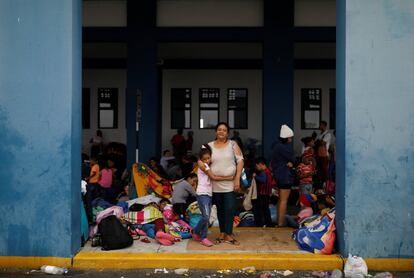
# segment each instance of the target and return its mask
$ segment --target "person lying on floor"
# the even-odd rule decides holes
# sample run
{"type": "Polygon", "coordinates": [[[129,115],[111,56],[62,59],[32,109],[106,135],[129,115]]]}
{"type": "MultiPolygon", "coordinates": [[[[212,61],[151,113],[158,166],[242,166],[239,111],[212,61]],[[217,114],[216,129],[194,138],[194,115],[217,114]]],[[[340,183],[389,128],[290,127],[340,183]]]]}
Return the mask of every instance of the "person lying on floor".
{"type": "Polygon", "coordinates": [[[174,244],[175,240],[174,236],[170,234],[165,232],[165,225],[162,213],[156,203],[151,203],[147,205],[140,211],[128,211],[124,216],[124,220],[134,225],[138,224],[142,226],[142,230],[145,233],[141,233],[141,231],[138,231],[138,234],[143,235],[147,235],[152,238],[155,238],[158,243],[168,246],[174,244]],[[144,226],[147,224],[152,224],[155,226],[144,226]]]}

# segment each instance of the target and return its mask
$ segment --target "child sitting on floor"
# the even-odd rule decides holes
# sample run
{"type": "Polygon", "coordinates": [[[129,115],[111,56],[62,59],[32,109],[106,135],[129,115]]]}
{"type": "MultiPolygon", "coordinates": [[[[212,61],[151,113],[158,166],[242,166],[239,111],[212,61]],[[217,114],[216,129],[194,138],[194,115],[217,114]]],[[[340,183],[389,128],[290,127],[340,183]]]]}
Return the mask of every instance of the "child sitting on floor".
{"type": "Polygon", "coordinates": [[[299,198],[299,203],[300,201],[301,208],[300,212],[296,215],[285,215],[287,226],[295,228],[299,228],[299,223],[306,218],[312,216],[313,214],[312,203],[316,201],[317,199],[316,195],[312,194],[301,194],[299,198]]]}
{"type": "Polygon", "coordinates": [[[160,202],[160,209],[162,210],[167,231],[177,239],[184,239],[191,238],[191,226],[183,220],[180,217],[177,211],[177,204],[172,205],[168,199],[162,199],[160,202]]]}

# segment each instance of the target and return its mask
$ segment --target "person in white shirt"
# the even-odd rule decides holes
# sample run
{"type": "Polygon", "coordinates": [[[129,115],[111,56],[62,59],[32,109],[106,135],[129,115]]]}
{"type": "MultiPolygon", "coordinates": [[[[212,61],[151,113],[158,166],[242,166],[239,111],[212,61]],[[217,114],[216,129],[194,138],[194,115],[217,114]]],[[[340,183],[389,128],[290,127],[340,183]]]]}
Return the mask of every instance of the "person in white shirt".
{"type": "Polygon", "coordinates": [[[332,135],[327,127],[327,122],[325,121],[321,121],[319,127],[320,133],[317,137],[317,140],[320,140],[325,142],[326,144],[326,150],[329,150],[331,146],[334,141],[333,135],[332,135]]]}

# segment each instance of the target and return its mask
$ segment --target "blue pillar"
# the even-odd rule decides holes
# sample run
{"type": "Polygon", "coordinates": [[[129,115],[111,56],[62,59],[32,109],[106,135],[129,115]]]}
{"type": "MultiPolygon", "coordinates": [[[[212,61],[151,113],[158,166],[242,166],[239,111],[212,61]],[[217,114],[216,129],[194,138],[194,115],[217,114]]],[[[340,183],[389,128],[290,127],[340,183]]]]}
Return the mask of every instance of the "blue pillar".
{"type": "Polygon", "coordinates": [[[80,195],[81,89],[81,2],[69,0],[58,1],[50,0],[25,1],[20,0],[2,0],[0,4],[0,166],[0,209],[1,213],[0,238],[0,256],[40,256],[71,257],[80,247],[80,195]]]}
{"type": "Polygon", "coordinates": [[[271,147],[274,142],[279,136],[280,126],[287,123],[293,130],[293,97],[294,57],[293,53],[294,47],[293,37],[294,15],[294,1],[284,1],[264,0],[264,30],[263,53],[263,148],[265,157],[269,157],[271,153],[271,147]]]}
{"type": "Polygon", "coordinates": [[[337,1],[337,97],[337,159],[337,220],[339,247],[343,255],[350,253],[367,257],[390,257],[395,258],[414,257],[414,220],[414,176],[412,172],[414,168],[414,87],[413,79],[414,65],[414,3],[410,0],[364,0],[337,1]]]}
{"type": "Polygon", "coordinates": [[[128,56],[127,61],[127,83],[129,95],[127,106],[127,146],[128,154],[127,161],[130,166],[135,160],[135,149],[138,145],[139,153],[139,160],[146,163],[150,157],[160,155],[160,141],[160,98],[158,89],[157,66],[157,47],[155,27],[156,23],[156,1],[140,1],[128,0],[127,5],[128,24],[127,29],[128,56]],[[138,91],[141,93],[141,115],[142,115],[137,138],[135,128],[136,111],[135,104],[129,103],[135,99],[133,94],[138,91]]]}

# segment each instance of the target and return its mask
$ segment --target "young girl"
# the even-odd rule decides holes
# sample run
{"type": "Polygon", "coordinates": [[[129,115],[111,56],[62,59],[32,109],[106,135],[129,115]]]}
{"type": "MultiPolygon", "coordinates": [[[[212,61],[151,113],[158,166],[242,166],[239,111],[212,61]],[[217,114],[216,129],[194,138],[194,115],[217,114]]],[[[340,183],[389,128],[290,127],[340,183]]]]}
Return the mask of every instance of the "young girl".
{"type": "Polygon", "coordinates": [[[230,181],[234,179],[234,176],[221,177],[215,176],[211,171],[209,167],[211,163],[211,148],[207,145],[203,145],[199,153],[199,158],[203,164],[199,168],[197,173],[198,177],[198,184],[196,192],[197,194],[197,201],[202,215],[198,223],[193,231],[193,239],[200,242],[203,246],[210,247],[214,245],[207,237],[208,227],[211,210],[212,202],[212,184],[210,179],[225,181],[223,180],[230,181]]]}
{"type": "Polygon", "coordinates": [[[296,215],[285,215],[287,226],[295,228],[299,228],[299,223],[306,218],[312,216],[313,214],[312,203],[314,203],[317,199],[316,195],[312,194],[301,194],[299,198],[299,200],[301,208],[300,212],[296,215]]]}

